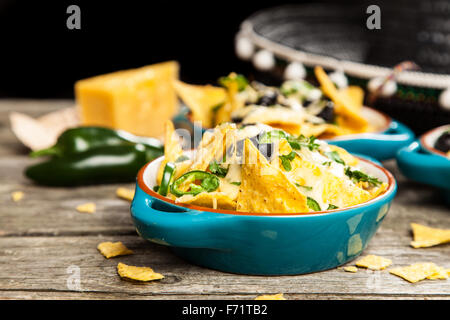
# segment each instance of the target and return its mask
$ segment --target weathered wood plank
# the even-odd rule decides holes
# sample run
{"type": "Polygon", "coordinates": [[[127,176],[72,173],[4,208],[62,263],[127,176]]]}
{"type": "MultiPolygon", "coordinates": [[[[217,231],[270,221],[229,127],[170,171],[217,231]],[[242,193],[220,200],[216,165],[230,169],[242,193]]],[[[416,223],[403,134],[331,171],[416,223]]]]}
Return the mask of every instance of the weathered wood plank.
{"type": "Polygon", "coordinates": [[[122,186],[129,188],[134,188],[134,184],[128,184],[74,188],[48,188],[36,186],[29,183],[11,182],[18,180],[13,177],[9,178],[10,184],[0,177],[0,201],[3,205],[0,209],[0,236],[78,235],[93,234],[134,234],[134,229],[130,217],[129,208],[130,202],[117,197],[115,193],[117,187],[122,186]],[[80,213],[75,209],[77,205],[88,202],[96,202],[97,210],[94,214],[80,213]],[[19,202],[13,202],[11,198],[11,192],[18,190],[24,191],[24,198],[19,202]]]}
{"type": "MultiPolygon", "coordinates": [[[[335,296],[343,294],[369,296],[381,295],[394,296],[429,296],[450,297],[450,286],[448,280],[424,281],[412,284],[390,274],[385,270],[376,272],[361,270],[355,274],[336,269],[307,275],[272,277],[238,275],[220,272],[188,264],[174,255],[165,247],[152,244],[134,236],[84,237],[0,237],[0,288],[4,291],[46,291],[55,293],[71,291],[67,285],[69,265],[80,267],[81,291],[78,296],[82,297],[86,293],[104,293],[109,292],[126,296],[149,294],[154,295],[231,295],[242,296],[281,292],[306,296],[335,296]],[[137,284],[122,280],[117,274],[116,267],[118,262],[141,266],[150,266],[167,277],[162,281],[145,284],[137,284]],[[114,241],[120,240],[136,253],[132,255],[107,259],[98,253],[96,247],[100,241],[114,241]]],[[[376,236],[364,254],[378,254],[392,259],[395,267],[421,261],[431,261],[446,267],[450,267],[450,255],[448,255],[449,246],[424,249],[414,249],[407,246],[404,239],[396,233],[387,231],[376,236]]]]}
{"type": "MultiPolygon", "coordinates": [[[[36,116],[64,107],[72,106],[74,101],[40,101],[0,100],[0,204],[0,299],[223,299],[251,299],[258,294],[284,292],[289,299],[348,299],[411,298],[418,299],[450,298],[450,281],[425,281],[415,284],[411,284],[384,271],[372,273],[361,270],[356,274],[347,273],[341,270],[333,270],[307,275],[283,277],[262,277],[246,276],[223,273],[191,265],[175,257],[167,248],[151,244],[141,239],[136,235],[129,216],[129,203],[114,196],[117,185],[71,188],[44,188],[30,183],[22,174],[24,168],[33,161],[26,156],[27,151],[15,138],[9,128],[8,112],[13,110],[36,116]],[[156,283],[136,284],[121,280],[116,273],[116,266],[118,261],[136,265],[147,265],[166,275],[166,279],[156,283]],[[100,241],[122,241],[135,251],[135,255],[107,260],[97,252],[96,246],[100,241]],[[67,286],[67,268],[71,265],[80,266],[82,292],[72,291],[67,286]],[[93,214],[80,214],[75,209],[76,205],[90,200],[97,204],[97,212],[93,214]],[[10,199],[10,192],[20,189],[26,193],[24,199],[17,204],[10,199]]],[[[450,244],[426,249],[414,249],[408,246],[411,239],[409,223],[413,221],[436,227],[450,228],[450,209],[443,204],[437,189],[408,181],[399,173],[394,161],[389,161],[384,164],[394,173],[399,183],[398,194],[382,226],[364,254],[378,254],[392,259],[395,265],[404,265],[421,261],[431,261],[450,268],[450,244]]]]}

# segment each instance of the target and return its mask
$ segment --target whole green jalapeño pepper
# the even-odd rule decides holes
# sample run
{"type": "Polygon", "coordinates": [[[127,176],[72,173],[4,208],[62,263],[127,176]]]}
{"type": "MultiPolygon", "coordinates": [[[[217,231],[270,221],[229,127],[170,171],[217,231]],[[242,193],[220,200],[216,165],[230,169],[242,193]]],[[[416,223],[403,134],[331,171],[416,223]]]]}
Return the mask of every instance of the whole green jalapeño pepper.
{"type": "Polygon", "coordinates": [[[177,197],[189,194],[194,196],[204,191],[209,192],[215,191],[219,186],[220,182],[217,176],[210,173],[204,171],[200,171],[196,170],[185,173],[173,182],[170,189],[171,193],[177,197]],[[186,190],[182,190],[182,188],[186,190]]]}
{"type": "Polygon", "coordinates": [[[157,157],[163,153],[163,146],[157,139],[151,138],[138,137],[124,131],[111,129],[102,127],[79,127],[66,130],[59,136],[55,145],[45,149],[35,151],[30,153],[30,156],[34,157],[45,156],[66,157],[87,151],[94,148],[110,146],[119,146],[140,143],[146,146],[148,150],[152,150],[157,157]]]}
{"type": "Polygon", "coordinates": [[[57,186],[69,186],[118,182],[130,182],[134,180],[139,169],[147,162],[164,154],[164,147],[157,139],[151,138],[138,137],[124,131],[98,127],[80,127],[67,130],[61,134],[55,145],[49,148],[30,153],[32,157],[45,156],[50,156],[48,161],[31,166],[26,169],[25,175],[39,184],[57,186]]]}
{"type": "Polygon", "coordinates": [[[133,182],[136,178],[136,174],[143,165],[154,158],[152,153],[143,144],[127,144],[129,145],[109,146],[100,147],[93,149],[67,157],[54,157],[47,161],[36,164],[29,167],[25,170],[25,175],[39,184],[51,186],[74,186],[104,183],[127,182],[133,182]]]}

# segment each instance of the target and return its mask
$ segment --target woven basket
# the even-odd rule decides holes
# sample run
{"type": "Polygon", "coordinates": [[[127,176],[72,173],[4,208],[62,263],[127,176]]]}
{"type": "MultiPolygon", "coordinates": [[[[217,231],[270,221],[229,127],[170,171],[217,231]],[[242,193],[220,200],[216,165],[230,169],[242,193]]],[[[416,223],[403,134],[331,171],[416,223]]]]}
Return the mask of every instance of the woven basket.
{"type": "Polygon", "coordinates": [[[253,76],[262,81],[276,85],[282,81],[284,70],[288,64],[295,61],[303,64],[307,72],[307,79],[313,79],[313,68],[318,64],[328,71],[343,70],[347,76],[350,84],[366,88],[370,79],[390,74],[393,66],[405,60],[412,60],[421,67],[420,71],[402,71],[397,78],[397,91],[390,97],[377,99],[372,106],[407,124],[418,134],[437,126],[450,123],[450,109],[438,102],[442,92],[450,87],[450,59],[445,60],[448,50],[446,43],[435,43],[433,36],[439,30],[450,29],[450,3],[448,15],[442,14],[442,8],[428,5],[420,5],[420,1],[409,0],[407,7],[405,1],[395,1],[395,4],[382,6],[382,30],[367,30],[366,25],[367,14],[362,6],[347,6],[327,4],[291,5],[267,9],[255,13],[242,23],[235,40],[245,38],[254,46],[255,51],[266,50],[274,54],[276,65],[268,71],[261,72],[252,67],[253,76]],[[416,2],[417,10],[404,9],[412,6],[416,2]]]}

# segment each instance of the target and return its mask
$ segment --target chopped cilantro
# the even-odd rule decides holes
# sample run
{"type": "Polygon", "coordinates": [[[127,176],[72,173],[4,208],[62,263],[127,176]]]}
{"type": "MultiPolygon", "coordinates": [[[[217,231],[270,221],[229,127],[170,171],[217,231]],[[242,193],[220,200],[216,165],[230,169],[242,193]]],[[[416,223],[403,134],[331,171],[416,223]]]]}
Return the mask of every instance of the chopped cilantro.
{"type": "Polygon", "coordinates": [[[218,104],[214,106],[213,106],[211,110],[213,111],[211,112],[217,112],[224,104],[224,102],[218,104]]]}
{"type": "Polygon", "coordinates": [[[295,159],[296,153],[293,151],[286,155],[282,155],[278,157],[281,159],[282,165],[285,170],[286,171],[290,171],[292,170],[291,161],[295,159]]]}
{"type": "Polygon", "coordinates": [[[362,172],[357,170],[353,170],[353,172],[348,166],[345,170],[345,174],[351,179],[356,182],[360,182],[360,181],[364,182],[368,182],[370,184],[374,186],[379,186],[382,182],[378,179],[374,177],[372,177],[362,172]]]}
{"type": "Polygon", "coordinates": [[[299,185],[301,184],[296,183],[294,184],[298,187],[300,187],[308,191],[311,191],[313,188],[309,186],[299,185]]]}
{"type": "MultiPolygon", "coordinates": [[[[204,191],[204,188],[202,186],[194,184],[195,183],[191,183],[189,186],[189,192],[193,192],[193,194],[198,194],[204,191]]],[[[206,179],[202,182],[203,185],[203,183],[206,179]]]]}
{"type": "Polygon", "coordinates": [[[191,159],[189,157],[185,155],[182,155],[178,157],[175,161],[177,163],[182,162],[186,160],[187,160],[191,159]]]}
{"type": "Polygon", "coordinates": [[[224,168],[222,167],[215,160],[210,163],[209,168],[210,172],[220,177],[225,177],[228,172],[228,168],[224,168]]]}
{"type": "Polygon", "coordinates": [[[329,204],[328,208],[326,209],[329,210],[338,209],[338,207],[332,204],[329,204]]]}
{"type": "MultiPolygon", "coordinates": [[[[212,192],[209,190],[216,190],[218,186],[217,181],[218,183],[218,179],[212,175],[209,175],[211,176],[205,178],[201,183],[200,188],[201,186],[202,190],[207,190],[205,191],[212,192]]],[[[191,186],[193,185],[192,183],[191,186]]]]}
{"type": "Polygon", "coordinates": [[[323,162],[322,165],[326,166],[330,166],[331,165],[331,161],[325,161],[327,162],[323,162]]]}
{"type": "Polygon", "coordinates": [[[295,137],[288,134],[283,131],[279,130],[273,130],[264,133],[259,139],[259,143],[272,143],[281,139],[282,138],[286,139],[290,145],[292,149],[298,150],[303,147],[307,147],[307,148],[312,151],[319,149],[319,144],[315,143],[316,138],[313,136],[309,138],[302,135],[295,137]]]}
{"type": "Polygon", "coordinates": [[[292,94],[299,93],[301,94],[301,98],[305,98],[305,96],[308,96],[311,91],[317,89],[313,85],[308,82],[304,80],[294,81],[291,80],[289,81],[284,82],[280,88],[281,93],[286,96],[288,96],[292,94]]]}
{"type": "Polygon", "coordinates": [[[345,163],[342,159],[337,151],[333,151],[331,152],[326,152],[324,153],[325,155],[326,156],[332,160],[343,165],[345,165],[345,163]]]}
{"type": "Polygon", "coordinates": [[[317,202],[317,201],[312,198],[308,197],[307,198],[307,206],[311,209],[315,211],[321,211],[320,205],[317,202]]]}
{"type": "Polygon", "coordinates": [[[280,90],[281,92],[284,96],[288,96],[294,94],[298,92],[298,89],[294,87],[289,88],[283,87],[282,86],[280,90]]]}
{"type": "Polygon", "coordinates": [[[218,83],[222,86],[226,88],[229,88],[230,84],[234,82],[237,84],[238,91],[242,91],[247,87],[248,83],[248,81],[245,76],[244,76],[240,74],[233,74],[231,75],[219,78],[218,83]]]}
{"type": "Polygon", "coordinates": [[[312,136],[308,138],[303,135],[297,136],[299,137],[287,136],[286,138],[292,149],[298,150],[302,148],[302,147],[306,147],[310,150],[313,151],[318,149],[319,148],[319,144],[315,143],[316,137],[312,136]]]}
{"type": "Polygon", "coordinates": [[[288,136],[287,135],[284,131],[278,130],[271,130],[273,131],[264,132],[264,134],[258,139],[259,143],[264,144],[276,142],[282,138],[286,138],[288,136]]]}
{"type": "Polygon", "coordinates": [[[231,182],[231,184],[238,186],[242,185],[241,184],[241,182],[231,182]]]}

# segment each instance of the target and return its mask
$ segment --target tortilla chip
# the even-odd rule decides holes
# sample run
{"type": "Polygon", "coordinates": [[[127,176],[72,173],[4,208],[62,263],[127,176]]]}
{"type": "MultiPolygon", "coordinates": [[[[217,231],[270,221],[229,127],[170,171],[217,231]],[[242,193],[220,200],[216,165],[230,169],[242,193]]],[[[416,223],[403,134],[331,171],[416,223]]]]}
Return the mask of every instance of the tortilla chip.
{"type": "Polygon", "coordinates": [[[24,195],[25,194],[21,191],[16,191],[11,193],[11,197],[14,202],[17,202],[23,199],[24,195]]]}
{"type": "MultiPolygon", "coordinates": [[[[300,156],[295,157],[291,162],[291,170],[287,172],[280,166],[281,169],[289,179],[301,185],[311,186],[314,185],[318,188],[322,188],[322,202],[335,205],[341,208],[350,206],[365,202],[372,198],[371,193],[356,186],[349,185],[345,179],[337,177],[325,168],[319,166],[310,161],[306,160],[310,152],[307,148],[303,148],[297,151],[300,156]],[[316,181],[321,181],[320,185],[316,181]]],[[[285,139],[281,139],[279,145],[279,154],[288,154],[293,150],[285,139]]],[[[321,208],[323,211],[327,208],[321,208]]],[[[320,199],[313,199],[317,201],[320,199]]],[[[282,163],[280,158],[279,162],[282,163]]]]}
{"type": "Polygon", "coordinates": [[[228,122],[231,122],[231,120],[232,106],[230,102],[227,102],[220,106],[215,113],[214,118],[214,124],[217,125],[228,122]]]}
{"type": "Polygon", "coordinates": [[[83,213],[95,213],[96,209],[96,204],[92,202],[87,203],[83,204],[77,206],[76,209],[78,212],[83,213]]]}
{"type": "Polygon", "coordinates": [[[252,112],[247,115],[243,121],[244,124],[262,123],[269,125],[290,125],[297,126],[303,123],[305,119],[305,115],[303,113],[283,107],[273,107],[269,108],[265,107],[259,107],[252,112]]]}
{"type": "Polygon", "coordinates": [[[270,126],[277,129],[280,129],[294,136],[305,135],[303,136],[309,137],[313,136],[317,137],[321,135],[327,131],[328,127],[333,125],[327,124],[315,124],[304,122],[300,124],[289,124],[271,123],[270,126]]]}
{"type": "Polygon", "coordinates": [[[413,232],[414,240],[410,243],[412,247],[416,248],[429,247],[450,242],[450,229],[441,229],[433,228],[425,226],[415,223],[411,223],[411,227],[413,232]]]}
{"type": "Polygon", "coordinates": [[[353,266],[346,266],[348,267],[343,267],[342,269],[347,272],[356,273],[358,271],[357,267],[353,266]]]}
{"type": "Polygon", "coordinates": [[[372,199],[383,193],[387,190],[388,186],[389,186],[388,183],[383,183],[378,187],[372,188],[367,191],[371,194],[371,199],[372,199]]]}
{"type": "Polygon", "coordinates": [[[400,267],[389,270],[390,273],[398,276],[412,283],[415,283],[419,281],[423,280],[436,274],[436,273],[440,273],[439,267],[433,263],[417,263],[412,265],[404,267],[400,267]]]}
{"type": "Polygon", "coordinates": [[[327,124],[323,133],[319,136],[318,137],[323,140],[330,139],[335,138],[333,137],[344,135],[352,133],[350,132],[346,129],[334,124],[327,124]]]}
{"type": "Polygon", "coordinates": [[[180,139],[178,135],[175,131],[174,125],[173,125],[172,121],[168,120],[165,124],[165,130],[164,153],[164,160],[162,161],[158,171],[157,178],[157,184],[160,186],[165,166],[168,162],[175,162],[175,160],[183,154],[183,151],[180,143],[180,139]]]}
{"type": "Polygon", "coordinates": [[[182,203],[191,204],[203,207],[207,207],[215,209],[236,210],[236,201],[232,199],[225,194],[221,192],[203,192],[195,196],[189,195],[184,195],[174,200],[178,203],[182,203]]]}
{"type": "Polygon", "coordinates": [[[449,275],[446,269],[438,266],[439,271],[430,276],[427,277],[427,279],[434,280],[438,279],[440,280],[444,280],[448,279],[449,275]]]}
{"type": "Polygon", "coordinates": [[[130,266],[127,265],[122,263],[118,263],[117,267],[118,273],[119,274],[121,278],[123,278],[140,281],[146,281],[159,280],[164,278],[163,274],[156,273],[150,268],[146,267],[142,267],[130,266]]]}
{"type": "Polygon", "coordinates": [[[237,174],[233,172],[232,171],[230,177],[234,177],[238,181],[230,181],[230,178],[224,179],[226,178],[219,178],[220,182],[220,183],[219,187],[217,191],[223,193],[231,199],[235,201],[236,201],[239,193],[240,186],[240,171],[241,173],[240,166],[237,164],[231,164],[229,167],[227,175],[229,174],[232,169],[233,171],[237,172],[238,170],[239,174],[238,176],[233,176],[233,174],[237,174]]]}
{"type": "Polygon", "coordinates": [[[194,160],[192,164],[189,168],[189,171],[198,170],[205,171],[209,166],[212,161],[216,159],[222,159],[228,143],[232,141],[235,134],[235,130],[231,130],[236,128],[235,124],[226,123],[217,127],[212,131],[206,131],[204,134],[200,144],[196,151],[194,160]]]}
{"type": "Polygon", "coordinates": [[[300,127],[300,129],[298,133],[294,134],[295,135],[303,135],[307,137],[309,137],[313,136],[317,137],[321,135],[328,130],[328,128],[333,125],[327,124],[316,124],[308,123],[304,122],[300,127]]]}
{"type": "Polygon", "coordinates": [[[375,132],[374,127],[369,124],[363,126],[359,126],[355,125],[355,121],[347,116],[341,114],[340,116],[339,113],[336,117],[336,122],[339,129],[339,134],[340,136],[344,135],[359,134],[357,133],[375,132]]]}
{"type": "Polygon", "coordinates": [[[179,135],[175,132],[175,129],[173,124],[172,121],[168,120],[165,124],[165,131],[164,152],[165,158],[169,161],[173,162],[174,161],[180,156],[183,154],[182,148],[180,143],[180,139],[179,135]]]}
{"type": "MultiPolygon", "coordinates": [[[[226,100],[223,106],[218,109],[215,115],[215,119],[214,120],[216,125],[222,123],[231,121],[231,115],[233,112],[242,108],[245,106],[246,99],[246,95],[239,95],[239,86],[238,81],[229,81],[226,86],[226,100]]],[[[226,76],[230,79],[236,78],[238,75],[233,72],[226,76]]]]}
{"type": "Polygon", "coordinates": [[[191,111],[193,120],[201,122],[202,127],[207,128],[211,128],[213,125],[213,109],[221,104],[225,103],[226,97],[226,91],[224,88],[207,85],[192,85],[176,80],[174,86],[177,94],[189,108],[191,111]]]}
{"type": "Polygon", "coordinates": [[[253,300],[288,300],[284,298],[283,293],[278,293],[280,294],[268,295],[262,295],[258,296],[253,300]]]}
{"type": "Polygon", "coordinates": [[[355,105],[353,101],[349,98],[348,94],[343,94],[337,90],[334,84],[325,72],[322,67],[316,66],[314,70],[316,78],[320,84],[322,91],[334,102],[335,106],[335,110],[337,114],[341,116],[341,124],[345,124],[344,127],[352,128],[360,132],[364,132],[368,126],[368,122],[360,113],[359,107],[355,105]]]}
{"type": "Polygon", "coordinates": [[[364,91],[361,87],[355,86],[349,86],[347,87],[339,90],[339,93],[347,99],[352,102],[352,105],[355,110],[361,109],[363,105],[364,101],[364,91]]]}
{"type": "Polygon", "coordinates": [[[382,270],[392,264],[392,260],[378,256],[374,255],[368,255],[364,257],[359,259],[355,264],[359,267],[363,267],[372,270],[382,270]]]}
{"type": "Polygon", "coordinates": [[[116,191],[116,195],[120,198],[131,201],[133,200],[135,192],[136,191],[132,189],[122,188],[124,187],[119,187],[116,191]]]}
{"type": "Polygon", "coordinates": [[[11,112],[9,116],[11,124],[11,129],[19,140],[26,146],[34,151],[48,148],[54,145],[61,133],[70,128],[76,127],[80,125],[80,121],[78,111],[76,107],[70,107],[68,108],[60,109],[53,111],[38,118],[33,118],[25,114],[15,112],[11,112]]]}
{"type": "MultiPolygon", "coordinates": [[[[273,123],[268,124],[273,128],[282,130],[292,135],[296,136],[301,134],[302,130],[302,125],[298,124],[287,124],[273,123]]],[[[269,123],[264,123],[267,124],[269,123]]]]}
{"type": "Polygon", "coordinates": [[[122,255],[126,255],[133,254],[133,251],[128,249],[122,242],[101,242],[97,247],[97,248],[103,256],[104,256],[108,259],[114,257],[122,255]]]}
{"type": "Polygon", "coordinates": [[[237,205],[237,211],[246,212],[271,213],[294,213],[309,212],[310,210],[307,204],[307,199],[283,173],[281,170],[269,164],[268,160],[258,150],[248,138],[244,142],[244,162],[242,165],[242,176],[237,205]]]}

